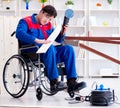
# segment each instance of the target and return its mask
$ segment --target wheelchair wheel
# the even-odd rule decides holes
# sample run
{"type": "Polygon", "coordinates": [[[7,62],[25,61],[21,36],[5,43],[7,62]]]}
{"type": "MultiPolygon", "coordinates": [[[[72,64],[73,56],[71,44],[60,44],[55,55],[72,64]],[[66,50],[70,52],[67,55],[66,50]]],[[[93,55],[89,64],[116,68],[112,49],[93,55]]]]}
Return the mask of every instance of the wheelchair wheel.
{"type": "Polygon", "coordinates": [[[42,91],[40,87],[38,87],[36,91],[37,92],[36,96],[39,101],[41,100],[43,96],[42,91]]]}
{"type": "Polygon", "coordinates": [[[45,72],[43,71],[40,76],[41,88],[43,93],[49,96],[55,95],[58,91],[51,92],[50,89],[50,84],[49,80],[45,74],[45,72]]]}
{"type": "Polygon", "coordinates": [[[3,72],[3,83],[6,90],[12,97],[17,98],[18,98],[24,95],[28,87],[29,83],[29,77],[30,79],[29,73],[29,69],[27,64],[23,57],[19,55],[13,55],[13,56],[9,58],[5,64],[3,72]]]}

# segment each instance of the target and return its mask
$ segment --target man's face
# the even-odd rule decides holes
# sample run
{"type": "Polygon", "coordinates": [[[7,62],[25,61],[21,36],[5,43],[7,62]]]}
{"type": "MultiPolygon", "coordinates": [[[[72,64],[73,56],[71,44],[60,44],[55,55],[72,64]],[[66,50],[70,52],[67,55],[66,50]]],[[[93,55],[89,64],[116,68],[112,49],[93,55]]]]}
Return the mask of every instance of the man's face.
{"type": "Polygon", "coordinates": [[[49,14],[42,11],[40,11],[38,15],[38,22],[42,25],[44,25],[51,21],[53,18],[54,20],[54,16],[50,16],[49,14]]]}

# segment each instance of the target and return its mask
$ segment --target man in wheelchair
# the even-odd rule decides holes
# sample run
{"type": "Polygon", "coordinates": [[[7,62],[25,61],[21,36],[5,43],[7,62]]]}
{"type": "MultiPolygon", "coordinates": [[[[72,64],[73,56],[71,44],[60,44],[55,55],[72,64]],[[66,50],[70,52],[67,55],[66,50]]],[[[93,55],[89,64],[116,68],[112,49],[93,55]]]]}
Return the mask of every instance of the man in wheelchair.
{"type": "MultiPolygon", "coordinates": [[[[67,89],[68,93],[72,91],[80,90],[86,86],[86,83],[84,82],[78,82],[76,81],[77,77],[75,63],[75,54],[72,46],[67,44],[63,45],[56,46],[52,45],[51,45],[47,52],[45,53],[40,54],[41,61],[43,61],[47,71],[47,76],[50,81],[50,87],[51,91],[53,91],[60,90],[59,85],[58,79],[59,75],[57,67],[57,63],[62,62],[64,62],[65,66],[65,69],[67,77],[67,89]]],[[[28,16],[24,18],[21,19],[18,24],[16,31],[16,36],[20,42],[24,45],[31,44],[33,44],[39,47],[41,47],[42,44],[46,44],[50,42],[49,40],[46,40],[54,30],[53,25],[52,27],[51,20],[52,20],[57,16],[57,12],[55,8],[54,7],[50,5],[47,5],[43,8],[42,8],[38,14],[33,14],[32,16],[28,16]]],[[[55,41],[61,43],[62,43],[65,37],[65,32],[67,28],[67,26],[65,26],[64,32],[60,33],[56,39],[55,41]]]]}

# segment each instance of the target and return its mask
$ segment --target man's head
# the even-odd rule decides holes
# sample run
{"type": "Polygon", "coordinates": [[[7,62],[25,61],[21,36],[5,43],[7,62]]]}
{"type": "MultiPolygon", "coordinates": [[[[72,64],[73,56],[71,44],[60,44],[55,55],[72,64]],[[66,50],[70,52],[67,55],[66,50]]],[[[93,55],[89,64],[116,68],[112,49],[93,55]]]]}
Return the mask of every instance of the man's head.
{"type": "Polygon", "coordinates": [[[41,11],[47,13],[49,17],[50,16],[54,16],[54,19],[57,15],[57,12],[55,8],[51,5],[45,5],[47,6],[43,7],[41,11]]]}
{"type": "Polygon", "coordinates": [[[46,6],[42,8],[38,15],[36,17],[39,24],[44,25],[51,21],[51,20],[57,16],[57,12],[55,8],[54,7],[50,5],[46,5],[46,6]]]}

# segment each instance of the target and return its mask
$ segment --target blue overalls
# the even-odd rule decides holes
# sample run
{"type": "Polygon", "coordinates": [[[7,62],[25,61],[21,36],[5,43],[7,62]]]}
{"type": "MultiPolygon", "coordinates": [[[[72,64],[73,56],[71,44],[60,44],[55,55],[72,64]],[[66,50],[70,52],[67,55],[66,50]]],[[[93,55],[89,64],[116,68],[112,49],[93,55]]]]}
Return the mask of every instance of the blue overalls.
{"type": "MultiPolygon", "coordinates": [[[[75,55],[73,47],[71,45],[65,44],[67,45],[57,46],[51,45],[49,49],[48,49],[46,53],[42,54],[41,55],[41,59],[45,66],[47,71],[47,73],[49,80],[52,80],[58,78],[59,74],[57,69],[56,64],[60,62],[64,62],[65,66],[66,73],[67,75],[67,79],[71,78],[75,78],[77,77],[76,72],[75,59],[75,55]]],[[[40,44],[36,44],[34,41],[36,38],[43,39],[47,36],[49,37],[50,35],[54,30],[50,22],[48,24],[40,26],[37,22],[35,18],[35,15],[37,14],[32,14],[34,15],[21,19],[19,22],[16,31],[16,37],[20,40],[22,44],[32,44],[36,45],[40,47],[41,46],[40,44]]],[[[60,34],[59,35],[55,41],[60,42],[62,42],[64,39],[66,37],[60,34]]]]}

